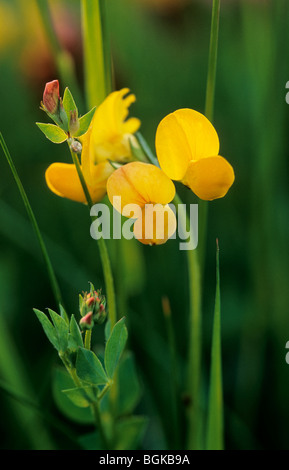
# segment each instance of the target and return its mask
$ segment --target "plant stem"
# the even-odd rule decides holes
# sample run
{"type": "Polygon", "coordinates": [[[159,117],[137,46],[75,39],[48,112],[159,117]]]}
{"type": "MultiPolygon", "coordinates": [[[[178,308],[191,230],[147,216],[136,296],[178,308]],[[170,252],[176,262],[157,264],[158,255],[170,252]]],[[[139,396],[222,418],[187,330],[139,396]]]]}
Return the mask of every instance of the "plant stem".
{"type": "MultiPolygon", "coordinates": [[[[209,53],[208,68],[205,104],[205,115],[212,123],[213,122],[216,81],[217,63],[218,47],[219,29],[220,7],[220,0],[213,0],[212,12],[209,53]]],[[[199,249],[198,247],[201,270],[202,276],[204,270],[207,233],[208,205],[208,201],[199,201],[200,226],[199,249]]]]}
{"type": "Polygon", "coordinates": [[[85,334],[85,343],[84,345],[86,349],[90,350],[91,348],[91,338],[92,334],[91,330],[87,330],[85,334]]]}
{"type": "Polygon", "coordinates": [[[207,118],[211,121],[213,120],[214,109],[215,91],[217,64],[218,45],[219,29],[220,5],[220,0],[213,0],[212,17],[211,26],[210,41],[209,60],[208,67],[207,84],[206,93],[205,114],[207,118]]]}
{"type": "MultiPolygon", "coordinates": [[[[201,341],[202,315],[202,288],[204,271],[207,231],[208,207],[207,201],[199,201],[199,213],[200,227],[199,245],[197,249],[188,251],[189,274],[191,289],[191,311],[190,330],[188,382],[189,392],[193,401],[189,414],[188,448],[197,449],[203,448],[203,438],[202,434],[203,424],[203,420],[201,406],[201,391],[200,393],[201,379],[202,347],[201,341]]],[[[216,76],[220,9],[220,0],[213,0],[211,26],[210,43],[205,108],[205,115],[211,121],[213,120],[216,76]]]]}
{"type": "MultiPolygon", "coordinates": [[[[188,392],[192,401],[190,405],[188,415],[189,420],[188,447],[194,449],[199,448],[199,441],[200,399],[200,376],[201,354],[201,283],[200,268],[197,249],[191,249],[186,251],[188,267],[189,289],[190,296],[189,339],[189,352],[188,363],[187,386],[188,392]]],[[[187,212],[178,213],[182,215],[179,221],[183,226],[185,230],[190,223],[187,212]]],[[[184,205],[179,195],[176,194],[174,201],[176,205],[184,205]]]]}
{"type": "Polygon", "coordinates": [[[172,318],[172,314],[169,300],[166,296],[162,298],[163,313],[166,325],[167,337],[169,346],[170,360],[171,379],[172,397],[172,404],[173,426],[175,438],[175,449],[180,449],[181,436],[180,415],[180,399],[178,373],[178,364],[176,346],[175,338],[174,329],[172,318]]]}
{"type": "MultiPolygon", "coordinates": [[[[108,311],[111,327],[113,327],[116,322],[117,317],[115,296],[114,283],[110,261],[107,249],[106,244],[103,238],[99,238],[98,243],[104,276],[106,288],[106,292],[108,304],[108,311]]],[[[80,181],[86,198],[89,209],[91,210],[93,206],[93,203],[83,175],[79,160],[77,154],[70,149],[73,162],[75,164],[80,181]]]]}
{"type": "Polygon", "coordinates": [[[28,215],[37,237],[44,259],[47,269],[51,285],[54,295],[56,301],[58,305],[63,305],[61,294],[57,279],[51,262],[43,239],[36,218],[29,202],[28,198],[21,181],[3,136],[0,132],[0,143],[5,156],[13,175],[21,196],[28,215]]]}
{"type": "MultiPolygon", "coordinates": [[[[93,415],[95,419],[96,427],[98,429],[102,442],[103,450],[109,449],[108,441],[105,433],[104,428],[102,421],[99,407],[100,397],[98,397],[91,405],[91,410],[93,415]]],[[[70,364],[66,360],[65,356],[60,354],[60,357],[67,371],[70,375],[76,387],[82,387],[82,384],[78,377],[76,373],[76,368],[71,368],[70,364]]],[[[106,386],[102,392],[102,397],[106,393],[107,389],[106,386]]]]}
{"type": "Polygon", "coordinates": [[[105,433],[104,428],[101,417],[101,413],[99,407],[99,402],[95,402],[92,406],[92,409],[96,424],[97,428],[99,432],[100,436],[102,442],[103,450],[109,450],[109,446],[107,438],[105,433]]]}
{"type": "Polygon", "coordinates": [[[89,109],[99,105],[106,97],[110,92],[112,87],[111,82],[110,55],[110,49],[108,39],[106,32],[105,9],[104,0],[81,0],[82,12],[82,24],[83,38],[84,60],[86,91],[86,98],[89,109]]]}

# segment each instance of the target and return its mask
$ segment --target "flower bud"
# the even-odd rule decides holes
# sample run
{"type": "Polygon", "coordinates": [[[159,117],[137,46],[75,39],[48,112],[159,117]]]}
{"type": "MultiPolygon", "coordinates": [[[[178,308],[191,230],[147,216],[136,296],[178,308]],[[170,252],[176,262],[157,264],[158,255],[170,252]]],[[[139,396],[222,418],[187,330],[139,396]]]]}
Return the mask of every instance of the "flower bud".
{"type": "Polygon", "coordinates": [[[57,113],[59,109],[60,96],[59,91],[59,84],[58,80],[54,80],[54,81],[49,82],[46,84],[43,96],[43,105],[46,111],[52,115],[57,114],[57,113]]]}
{"type": "Polygon", "coordinates": [[[93,325],[93,313],[94,312],[90,311],[85,316],[81,318],[80,323],[79,323],[82,329],[92,329],[93,325]]]}
{"type": "Polygon", "coordinates": [[[101,324],[105,321],[106,317],[106,301],[104,296],[102,295],[100,290],[95,291],[93,287],[89,293],[85,292],[82,297],[80,295],[80,313],[83,318],[80,320],[80,325],[86,325],[89,319],[92,329],[93,323],[101,324]]]}

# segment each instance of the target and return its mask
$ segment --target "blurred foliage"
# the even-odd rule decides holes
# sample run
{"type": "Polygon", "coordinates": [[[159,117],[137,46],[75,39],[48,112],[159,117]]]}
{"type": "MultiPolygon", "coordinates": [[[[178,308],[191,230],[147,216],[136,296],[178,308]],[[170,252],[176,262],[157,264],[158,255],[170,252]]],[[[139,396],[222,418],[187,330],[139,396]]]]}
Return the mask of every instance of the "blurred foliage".
{"type": "MultiPolygon", "coordinates": [[[[287,0],[222,0],[214,124],[220,137],[222,155],[228,159],[235,169],[236,181],[226,198],[210,203],[204,293],[203,345],[204,351],[203,372],[205,393],[209,372],[215,289],[215,239],[219,238],[222,318],[222,337],[226,449],[287,449],[289,412],[287,396],[289,370],[285,360],[285,344],[289,338],[288,187],[288,127],[289,108],[285,101],[285,86],[289,78],[289,5],[287,0]]],[[[45,119],[39,107],[45,82],[57,78],[57,69],[38,16],[34,0],[0,0],[0,88],[1,98],[0,127],[14,160],[46,241],[64,296],[67,310],[77,315],[78,294],[86,289],[90,280],[98,289],[103,282],[97,245],[90,237],[88,213],[81,205],[56,197],[45,186],[44,171],[52,161],[70,161],[66,146],[56,146],[47,141],[34,123],[45,119]]],[[[55,305],[40,251],[6,162],[0,159],[0,380],[41,406],[41,410],[30,407],[1,387],[1,449],[58,448],[76,448],[76,436],[90,432],[92,428],[73,422],[60,412],[53,398],[51,383],[54,368],[58,363],[31,308],[46,309],[55,305]]],[[[181,1],[178,8],[154,8],[154,2],[131,0],[108,1],[108,20],[111,37],[115,87],[128,86],[137,97],[133,113],[142,120],[142,132],[153,148],[156,126],[162,117],[178,108],[189,107],[204,112],[211,12],[211,1],[181,1]]],[[[168,342],[161,301],[163,294],[170,299],[178,357],[178,369],[181,380],[186,366],[188,306],[187,278],[185,253],[178,251],[177,240],[158,247],[145,247],[133,242],[117,241],[108,243],[114,266],[120,314],[127,317],[131,349],[134,353],[143,391],[139,410],[151,418],[143,442],[144,449],[163,449],[174,445],[171,410],[171,396],[166,385],[170,379],[168,342]]],[[[83,97],[83,77],[79,1],[51,0],[55,26],[61,45],[73,56],[80,90],[83,97]]],[[[191,192],[179,188],[186,202],[196,202],[191,192]]],[[[100,327],[94,337],[95,343],[104,334],[100,327]]],[[[69,84],[61,82],[62,90],[69,84]]]]}

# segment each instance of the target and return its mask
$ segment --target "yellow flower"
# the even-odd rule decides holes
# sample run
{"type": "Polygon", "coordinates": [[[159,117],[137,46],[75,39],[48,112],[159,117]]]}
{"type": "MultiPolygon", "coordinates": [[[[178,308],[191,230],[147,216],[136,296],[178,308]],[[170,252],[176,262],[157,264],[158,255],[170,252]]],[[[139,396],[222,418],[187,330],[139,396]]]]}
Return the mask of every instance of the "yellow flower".
{"type": "MultiPolygon", "coordinates": [[[[123,162],[132,160],[132,156],[129,141],[140,126],[140,121],[132,117],[128,119],[129,107],[135,100],[135,95],[129,94],[129,89],[125,88],[123,90],[112,92],[96,110],[91,124],[86,134],[80,138],[82,145],[81,166],[84,178],[92,199],[94,203],[99,201],[106,195],[106,183],[109,176],[113,173],[114,168],[108,161],[123,162]]],[[[60,196],[79,202],[87,202],[74,164],[54,163],[48,167],[45,175],[47,184],[51,191],[60,196]]]]}
{"type": "Polygon", "coordinates": [[[225,158],[219,155],[219,139],[216,131],[213,126],[207,118],[199,112],[189,109],[180,109],[166,116],[160,123],[157,129],[156,136],[156,151],[160,166],[167,176],[173,180],[180,181],[191,189],[200,199],[209,200],[213,200],[225,196],[235,179],[234,171],[232,167],[225,158]]]}
{"type": "Polygon", "coordinates": [[[131,162],[117,169],[109,178],[107,184],[107,193],[110,201],[116,210],[126,217],[136,219],[134,223],[134,235],[141,243],[152,245],[165,243],[176,231],[176,220],[174,212],[168,205],[173,199],[175,195],[175,187],[173,183],[164,173],[161,169],[151,164],[139,162],[131,162]]]}

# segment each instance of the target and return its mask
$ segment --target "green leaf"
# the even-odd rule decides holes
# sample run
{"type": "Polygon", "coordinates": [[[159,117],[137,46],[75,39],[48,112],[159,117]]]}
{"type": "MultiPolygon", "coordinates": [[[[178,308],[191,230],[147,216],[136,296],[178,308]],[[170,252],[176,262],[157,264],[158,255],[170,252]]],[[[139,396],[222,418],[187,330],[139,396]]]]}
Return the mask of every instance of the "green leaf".
{"type": "Polygon", "coordinates": [[[96,398],[93,392],[93,391],[92,387],[88,386],[86,387],[82,387],[63,390],[63,392],[77,407],[84,408],[88,407],[94,402],[96,398]]]}
{"type": "Polygon", "coordinates": [[[109,377],[112,378],[117,367],[120,358],[123,351],[124,350],[128,335],[127,329],[125,323],[125,319],[124,317],[116,323],[113,328],[110,335],[105,348],[105,365],[106,371],[109,377]]]}
{"type": "Polygon", "coordinates": [[[95,106],[94,108],[89,111],[88,113],[83,116],[79,118],[79,130],[75,133],[74,137],[79,137],[86,133],[87,132],[89,128],[95,112],[96,108],[95,106]]]}
{"type": "Polygon", "coordinates": [[[37,317],[40,322],[47,337],[54,347],[59,351],[59,343],[58,336],[55,329],[50,321],[46,315],[42,312],[36,309],[33,309],[37,317]]]}
{"type": "Polygon", "coordinates": [[[67,349],[68,345],[68,341],[69,327],[65,320],[58,314],[49,308],[48,310],[51,318],[55,328],[56,334],[57,334],[60,351],[64,351],[67,349]]]}
{"type": "Polygon", "coordinates": [[[65,320],[68,325],[69,323],[69,319],[67,314],[63,306],[60,303],[60,313],[61,317],[65,320]]]}
{"type": "Polygon", "coordinates": [[[36,124],[48,139],[54,143],[59,144],[60,144],[66,141],[68,137],[65,131],[53,124],[40,123],[36,123],[36,124]]]}
{"type": "Polygon", "coordinates": [[[116,432],[117,438],[115,450],[136,450],[140,444],[144,434],[146,426],[148,421],[146,417],[142,416],[132,416],[127,418],[121,419],[116,425],[116,432]]]}
{"type": "Polygon", "coordinates": [[[211,365],[210,384],[209,397],[208,418],[206,442],[207,450],[222,450],[224,446],[223,437],[223,401],[222,378],[222,368],[221,345],[221,317],[220,294],[219,254],[219,247],[217,243],[216,270],[216,291],[215,306],[213,330],[211,356],[211,365]]]}
{"type": "Polygon", "coordinates": [[[80,379],[93,385],[104,385],[108,382],[108,378],[99,359],[97,357],[93,352],[84,348],[80,348],[77,353],[76,366],[76,373],[80,379]]]}
{"type": "Polygon", "coordinates": [[[63,106],[65,111],[67,115],[68,121],[69,123],[70,117],[70,113],[76,111],[77,111],[77,117],[78,115],[78,110],[75,102],[71,92],[70,91],[68,87],[67,87],[64,92],[63,101],[63,106]]]}
{"type": "Polygon", "coordinates": [[[73,403],[63,391],[64,390],[72,389],[75,385],[71,377],[64,368],[57,367],[53,370],[52,381],[52,390],[54,399],[58,409],[64,416],[73,421],[80,424],[90,424],[94,422],[94,419],[92,414],[90,408],[81,408],[73,403]]]}
{"type": "Polygon", "coordinates": [[[69,344],[70,347],[74,347],[72,348],[75,349],[78,347],[83,347],[83,340],[80,329],[75,319],[74,315],[71,316],[70,325],[69,344]]]}

